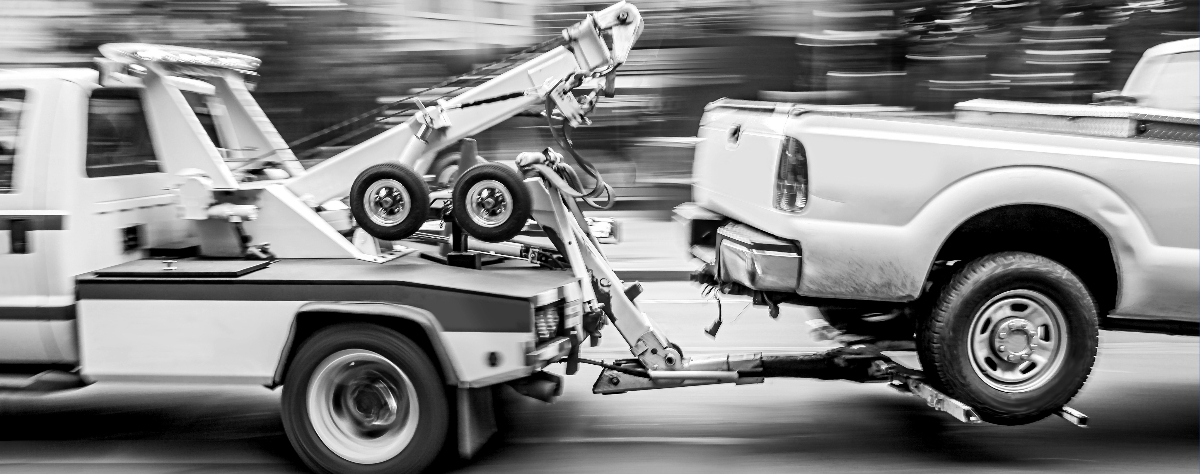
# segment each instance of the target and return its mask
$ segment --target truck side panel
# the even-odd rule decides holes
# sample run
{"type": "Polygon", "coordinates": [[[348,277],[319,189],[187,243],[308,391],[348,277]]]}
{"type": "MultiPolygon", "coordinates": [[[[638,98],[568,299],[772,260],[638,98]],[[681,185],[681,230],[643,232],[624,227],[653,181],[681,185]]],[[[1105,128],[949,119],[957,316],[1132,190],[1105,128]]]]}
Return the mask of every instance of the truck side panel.
{"type": "Polygon", "coordinates": [[[74,364],[79,360],[76,348],[73,290],[57,288],[55,263],[60,261],[66,229],[71,223],[68,212],[47,202],[48,191],[65,192],[69,186],[58,186],[48,190],[44,184],[50,180],[50,168],[55,158],[72,160],[75,146],[79,143],[71,123],[61,124],[66,136],[58,135],[60,122],[68,111],[64,106],[62,98],[78,88],[74,84],[55,78],[6,75],[0,82],[4,118],[0,122],[0,190],[0,363],[37,364],[43,363],[74,364]]]}
{"type": "MultiPolygon", "coordinates": [[[[272,267],[249,275],[268,275],[256,281],[245,276],[235,279],[133,278],[91,277],[79,279],[79,329],[83,374],[90,380],[272,384],[297,313],[313,307],[310,303],[371,302],[399,305],[424,314],[433,322],[460,386],[477,386],[518,377],[530,371],[524,356],[534,345],[532,302],[528,297],[498,295],[404,283],[394,280],[367,280],[368,274],[389,268],[358,261],[364,271],[360,281],[314,280],[303,275],[324,270],[320,264],[309,262],[299,269],[277,261],[272,267]],[[284,274],[292,276],[290,280],[277,279],[284,274]]],[[[413,265],[416,270],[434,270],[432,265],[413,265]]],[[[338,273],[325,266],[323,276],[338,273]]]]}

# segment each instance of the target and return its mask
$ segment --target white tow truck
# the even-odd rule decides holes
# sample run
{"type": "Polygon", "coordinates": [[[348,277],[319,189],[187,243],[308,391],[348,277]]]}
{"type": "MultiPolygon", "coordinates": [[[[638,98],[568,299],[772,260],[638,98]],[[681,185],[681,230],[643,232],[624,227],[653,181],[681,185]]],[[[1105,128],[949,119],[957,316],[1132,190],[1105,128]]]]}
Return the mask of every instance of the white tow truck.
{"type": "MultiPolygon", "coordinates": [[[[0,72],[0,391],[42,393],[106,382],[246,384],[283,388],[283,420],[300,458],[318,472],[416,472],[428,464],[449,438],[468,456],[493,432],[490,387],[507,382],[525,391],[556,388],[540,369],[569,355],[583,340],[579,275],[539,270],[528,261],[550,263],[544,253],[516,244],[493,245],[495,252],[527,257],[475,270],[430,261],[447,255],[436,248],[392,247],[360,232],[351,240],[351,209],[341,203],[365,168],[411,172],[411,165],[548,98],[574,122],[586,121],[587,106],[570,94],[583,83],[594,84],[593,102],[640,34],[643,23],[635,6],[620,2],[570,28],[543,53],[463,95],[433,105],[410,121],[311,169],[303,169],[254,100],[245,80],[259,65],[258,59],[231,53],[145,44],[105,44],[96,69],[31,69],[0,72]],[[601,38],[611,33],[612,50],[601,38]]],[[[391,181],[371,188],[370,215],[359,214],[359,225],[382,226],[408,215],[427,214],[430,198],[391,181]]]]}

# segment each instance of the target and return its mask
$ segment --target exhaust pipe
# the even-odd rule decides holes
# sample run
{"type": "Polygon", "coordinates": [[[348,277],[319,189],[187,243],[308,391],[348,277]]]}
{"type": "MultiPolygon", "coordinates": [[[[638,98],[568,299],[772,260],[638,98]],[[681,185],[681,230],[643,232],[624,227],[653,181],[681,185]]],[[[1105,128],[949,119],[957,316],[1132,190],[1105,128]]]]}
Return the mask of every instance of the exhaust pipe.
{"type": "Polygon", "coordinates": [[[562,394],[563,380],[561,376],[543,371],[538,371],[526,377],[508,382],[508,385],[514,389],[517,393],[543,402],[550,403],[562,394]]]}

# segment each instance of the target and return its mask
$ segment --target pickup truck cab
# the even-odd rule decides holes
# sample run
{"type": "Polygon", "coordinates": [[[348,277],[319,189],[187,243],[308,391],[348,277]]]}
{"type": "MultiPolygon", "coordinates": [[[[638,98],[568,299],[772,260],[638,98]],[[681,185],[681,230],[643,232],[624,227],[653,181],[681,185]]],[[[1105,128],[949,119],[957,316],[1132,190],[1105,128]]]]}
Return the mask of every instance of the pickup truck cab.
{"type": "Polygon", "coordinates": [[[1095,359],[1099,328],[1196,335],[1200,316],[1200,191],[1197,89],[1199,40],[1183,40],[1149,49],[1121,94],[1120,105],[1060,105],[981,100],[959,103],[953,118],[924,116],[892,108],[834,107],[724,100],[710,104],[701,122],[694,168],[693,202],[678,211],[691,222],[692,253],[709,263],[699,278],[728,292],[748,293],[769,304],[785,302],[817,306],[833,326],[869,337],[913,341],[928,380],[948,395],[977,408],[985,421],[1010,425],[1036,421],[1060,409],[1084,385],[1095,359]]]}
{"type": "MultiPolygon", "coordinates": [[[[572,318],[578,318],[579,281],[562,272],[537,271],[527,264],[503,264],[475,270],[439,265],[418,257],[416,243],[402,255],[370,261],[311,250],[355,248],[313,211],[267,183],[254,187],[242,182],[216,195],[242,197],[219,222],[181,218],[179,189],[192,163],[213,163],[250,149],[269,150],[274,131],[241,83],[240,73],[220,64],[240,59],[232,55],[179,66],[190,78],[143,70],[144,80],[110,84],[94,69],[37,69],[0,72],[0,391],[41,393],[107,382],[246,384],[283,388],[283,421],[295,449],[309,466],[319,472],[416,472],[429,463],[448,439],[469,457],[495,430],[490,393],[496,384],[533,382],[546,397],[558,386],[540,369],[566,356],[572,345],[572,318]],[[220,228],[261,236],[272,234],[307,239],[311,246],[290,244],[255,258],[201,258],[208,233],[220,228]],[[257,206],[259,220],[234,219],[250,205],[257,206]]],[[[219,54],[188,49],[187,55],[219,54]]],[[[232,241],[247,244],[250,234],[232,241]]],[[[231,171],[212,169],[212,177],[231,171]]]]}

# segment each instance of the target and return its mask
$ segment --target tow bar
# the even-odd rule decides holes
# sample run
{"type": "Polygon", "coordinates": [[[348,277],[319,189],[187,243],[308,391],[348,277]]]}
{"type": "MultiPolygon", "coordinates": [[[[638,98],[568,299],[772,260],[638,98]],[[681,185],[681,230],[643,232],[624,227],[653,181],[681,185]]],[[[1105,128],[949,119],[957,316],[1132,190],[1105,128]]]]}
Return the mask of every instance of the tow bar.
{"type": "MultiPolygon", "coordinates": [[[[963,423],[976,424],[981,422],[979,415],[968,405],[946,395],[924,382],[922,372],[902,366],[881,352],[893,349],[887,342],[880,345],[864,344],[840,347],[821,352],[796,354],[769,354],[754,353],[688,360],[687,370],[644,370],[639,360],[619,360],[610,365],[606,364],[593,387],[593,393],[608,395],[635,391],[726,383],[745,384],[761,383],[769,377],[805,378],[827,380],[846,380],[858,382],[883,382],[900,392],[910,394],[925,401],[929,407],[948,414],[963,423]]],[[[1082,413],[1068,407],[1064,407],[1055,414],[1077,426],[1086,428],[1088,417],[1082,413]]]]}

